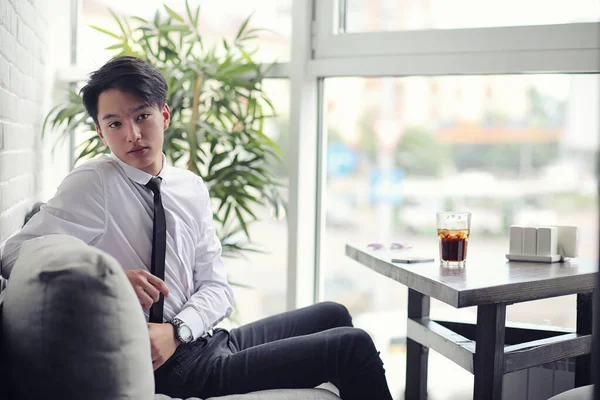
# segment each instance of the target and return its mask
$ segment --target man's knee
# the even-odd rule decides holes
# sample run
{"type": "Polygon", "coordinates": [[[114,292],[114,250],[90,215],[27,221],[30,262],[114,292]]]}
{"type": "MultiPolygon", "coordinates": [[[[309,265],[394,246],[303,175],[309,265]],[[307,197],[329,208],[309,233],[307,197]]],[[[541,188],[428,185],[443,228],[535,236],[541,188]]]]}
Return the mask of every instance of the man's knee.
{"type": "Polygon", "coordinates": [[[347,355],[350,355],[351,362],[356,365],[357,364],[364,368],[373,363],[381,365],[381,361],[378,356],[379,354],[371,337],[367,332],[359,328],[344,328],[341,332],[341,339],[347,355]]]}
{"type": "Polygon", "coordinates": [[[349,334],[353,343],[356,347],[363,348],[370,351],[375,349],[374,343],[371,337],[365,330],[358,328],[353,328],[348,331],[348,335],[349,334]]]}
{"type": "Polygon", "coordinates": [[[350,314],[347,308],[343,305],[335,302],[328,301],[320,303],[320,306],[323,311],[332,321],[336,321],[336,326],[341,327],[352,327],[352,319],[350,314]]]}

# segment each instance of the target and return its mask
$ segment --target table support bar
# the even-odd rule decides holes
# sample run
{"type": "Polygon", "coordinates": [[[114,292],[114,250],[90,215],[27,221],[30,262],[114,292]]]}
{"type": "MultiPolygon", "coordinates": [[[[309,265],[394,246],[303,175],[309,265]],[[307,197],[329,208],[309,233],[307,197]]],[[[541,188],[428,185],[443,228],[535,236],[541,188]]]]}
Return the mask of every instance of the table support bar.
{"type": "MultiPolygon", "coordinates": [[[[406,376],[406,388],[405,399],[423,400],[427,400],[427,382],[428,348],[411,339],[407,339],[406,376]]],[[[430,306],[430,298],[414,290],[409,289],[408,296],[408,319],[412,318],[417,319],[429,316],[430,306]]]]}
{"type": "Polygon", "coordinates": [[[505,336],[506,304],[478,305],[477,317],[476,338],[476,350],[474,358],[474,400],[502,400],[502,386],[504,371],[504,350],[505,336]]]}

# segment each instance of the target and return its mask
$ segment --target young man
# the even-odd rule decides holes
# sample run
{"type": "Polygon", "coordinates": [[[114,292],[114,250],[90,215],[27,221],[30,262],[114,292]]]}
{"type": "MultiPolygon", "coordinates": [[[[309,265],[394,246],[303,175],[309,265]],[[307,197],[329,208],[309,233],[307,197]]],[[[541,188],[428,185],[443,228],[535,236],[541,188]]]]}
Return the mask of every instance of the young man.
{"type": "Polygon", "coordinates": [[[60,185],[55,196],[15,235],[5,243],[3,254],[3,275],[9,274],[23,241],[42,235],[55,234],[72,235],[110,254],[120,262],[140,301],[147,318],[157,392],[179,397],[208,397],[275,388],[311,388],[329,380],[338,387],[343,400],[359,399],[390,400],[391,396],[387,386],[382,363],[371,339],[364,331],[352,327],[351,318],[344,306],[333,303],[324,303],[274,316],[230,331],[212,328],[232,313],[233,297],[221,258],[221,246],[215,234],[208,190],[201,178],[190,172],[167,165],[162,150],[165,130],[170,123],[170,110],[166,102],[167,84],[160,72],[144,61],[131,57],[121,57],[112,60],[91,75],[88,83],[81,91],[84,105],[96,124],[97,133],[112,153],[87,162],[73,170],[60,185]]]}

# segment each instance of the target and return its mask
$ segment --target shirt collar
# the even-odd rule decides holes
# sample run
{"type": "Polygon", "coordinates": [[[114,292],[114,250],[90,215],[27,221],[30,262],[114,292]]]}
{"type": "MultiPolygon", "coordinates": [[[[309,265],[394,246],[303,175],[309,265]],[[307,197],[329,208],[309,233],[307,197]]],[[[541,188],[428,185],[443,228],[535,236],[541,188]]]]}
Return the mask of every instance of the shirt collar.
{"type": "MultiPolygon", "coordinates": [[[[145,185],[149,182],[153,175],[132,166],[124,162],[120,159],[113,153],[108,156],[115,160],[121,167],[129,178],[133,181],[141,185],[145,185]]],[[[163,152],[162,156],[163,160],[163,166],[161,170],[157,176],[161,177],[164,184],[167,180],[168,171],[169,167],[166,161],[166,157],[163,152]]]]}

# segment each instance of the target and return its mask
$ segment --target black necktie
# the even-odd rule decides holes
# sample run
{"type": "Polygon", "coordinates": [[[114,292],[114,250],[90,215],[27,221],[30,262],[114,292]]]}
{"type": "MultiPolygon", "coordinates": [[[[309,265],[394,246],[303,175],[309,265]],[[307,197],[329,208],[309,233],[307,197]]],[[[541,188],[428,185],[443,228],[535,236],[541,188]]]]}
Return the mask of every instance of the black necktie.
{"type": "MultiPolygon", "coordinates": [[[[152,244],[151,267],[151,273],[160,279],[164,281],[165,267],[166,237],[166,223],[165,212],[162,203],[160,188],[162,181],[161,177],[153,177],[145,186],[152,191],[154,195],[154,212],[153,233],[152,244]]],[[[163,323],[164,296],[161,292],[159,301],[153,304],[149,313],[149,322],[156,323],[163,323]]]]}

